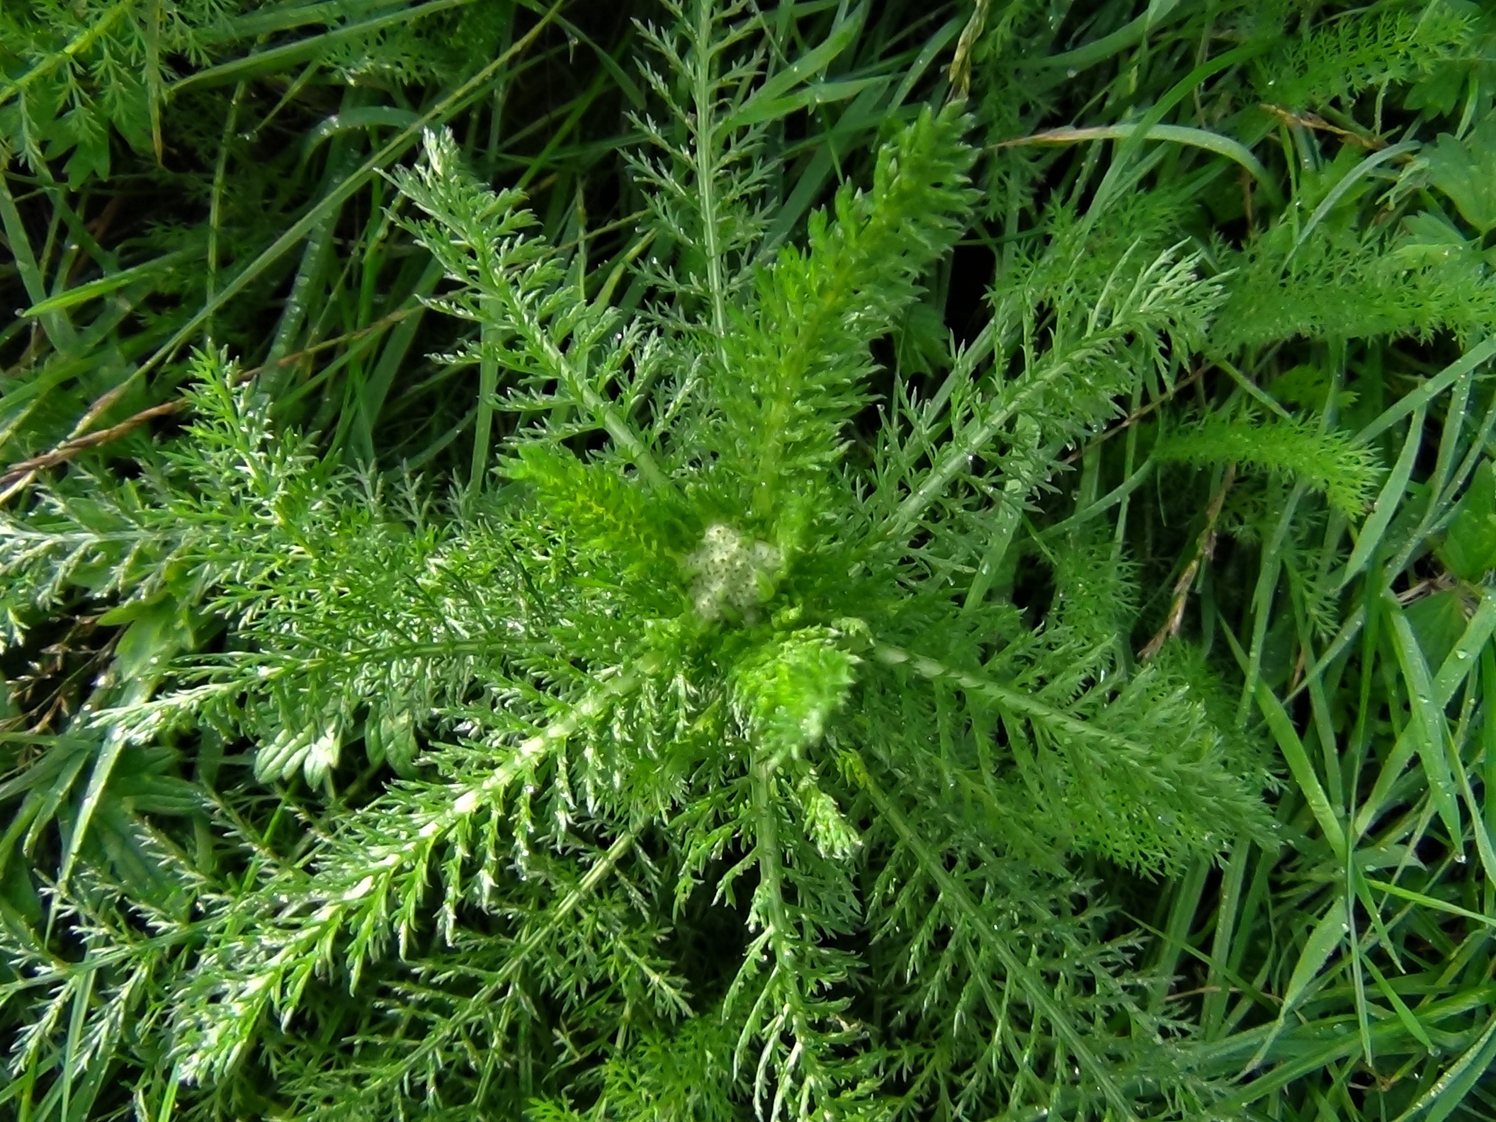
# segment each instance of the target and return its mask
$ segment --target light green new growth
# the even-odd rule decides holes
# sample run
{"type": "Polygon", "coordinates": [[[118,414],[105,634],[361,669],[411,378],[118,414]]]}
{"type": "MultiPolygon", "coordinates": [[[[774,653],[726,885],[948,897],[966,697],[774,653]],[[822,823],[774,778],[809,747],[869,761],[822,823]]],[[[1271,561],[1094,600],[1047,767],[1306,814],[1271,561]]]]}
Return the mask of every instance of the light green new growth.
{"type": "Polygon", "coordinates": [[[1219,465],[1236,464],[1242,469],[1282,475],[1324,494],[1327,504],[1354,519],[1361,517],[1373,496],[1380,473],[1377,459],[1370,449],[1341,431],[1323,431],[1316,418],[1289,419],[1246,416],[1237,419],[1218,415],[1171,432],[1158,444],[1157,455],[1164,461],[1219,465]]]}
{"type": "Polygon", "coordinates": [[[1320,22],[1310,31],[1290,26],[1279,47],[1260,68],[1257,85],[1262,97],[1291,109],[1319,106],[1334,100],[1351,98],[1369,87],[1428,78],[1437,67],[1472,53],[1472,9],[1465,5],[1438,0],[1423,6],[1397,5],[1370,15],[1353,10],[1320,22]]]}

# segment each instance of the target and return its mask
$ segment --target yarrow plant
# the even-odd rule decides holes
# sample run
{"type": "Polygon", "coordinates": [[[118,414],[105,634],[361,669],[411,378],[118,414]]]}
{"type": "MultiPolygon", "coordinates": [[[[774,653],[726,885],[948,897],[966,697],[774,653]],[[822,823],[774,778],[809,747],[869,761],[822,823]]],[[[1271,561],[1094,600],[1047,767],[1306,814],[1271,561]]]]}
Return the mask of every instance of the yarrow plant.
{"type": "MultiPolygon", "coordinates": [[[[172,467],[88,518],[61,495],[6,535],[8,570],[61,576],[90,565],[129,603],[192,595],[227,628],[223,653],[182,657],[154,692],[98,714],[128,755],[177,727],[207,726],[257,742],[256,775],[327,786],[352,741],[411,776],[351,809],[301,858],[257,860],[227,886],[183,885],[190,910],[155,937],[177,968],[150,981],[177,990],[164,1040],[178,1076],[205,1091],[265,1069],[347,989],[358,999],[361,1043],[340,1069],[278,1076],[275,1095],[299,1118],[398,1111],[410,1098],[459,1110],[534,1099],[552,1113],[614,1114],[662,1045],[705,1078],[674,1093],[753,1104],[764,1118],[918,1114],[944,1100],[997,1105],[1097,1087],[1111,1110],[1132,1114],[1157,1093],[1170,1027],[1135,999],[1124,949],[1103,940],[1105,902],[1064,856],[1094,851],[1141,870],[1163,871],[1268,826],[1250,753],[1213,722],[1185,665],[1127,671],[1115,661],[1121,616],[1101,621],[1091,588],[1062,586],[1058,610],[1033,630],[971,582],[985,548],[980,497],[1003,492],[1013,471],[975,466],[970,450],[1071,438],[1105,415],[1131,375],[1120,350],[1190,340],[1217,297],[1188,260],[1123,258],[1088,311],[1057,309],[1052,344],[1018,380],[992,379],[964,355],[942,398],[918,404],[900,390],[871,448],[852,445],[849,425],[874,398],[871,344],[894,327],[969,214],[970,121],[956,104],[911,118],[887,140],[871,181],[812,218],[805,246],[768,246],[753,216],[756,131],[735,103],[750,72],[725,56],[754,21],[699,5],[652,38],[676,75],[655,77],[683,128],[641,122],[656,147],[636,165],[659,196],[658,229],[681,247],[675,269],[652,272],[656,327],[584,298],[566,257],[535,236],[521,196],[476,184],[448,134],[429,133],[422,164],[393,178],[414,212],[403,220],[455,283],[438,306],[484,327],[465,359],[506,372],[493,405],[522,417],[496,471],[441,519],[324,469],[273,433],[225,358],[200,358],[195,421],[172,467]]],[[[38,1033],[22,1061],[40,1063],[55,1044],[38,1033]]],[[[147,986],[110,981],[127,1007],[147,986]]],[[[117,1034],[99,1049],[152,1047],[117,1034]]],[[[38,1000],[67,1002],[60,978],[38,1000]]]]}

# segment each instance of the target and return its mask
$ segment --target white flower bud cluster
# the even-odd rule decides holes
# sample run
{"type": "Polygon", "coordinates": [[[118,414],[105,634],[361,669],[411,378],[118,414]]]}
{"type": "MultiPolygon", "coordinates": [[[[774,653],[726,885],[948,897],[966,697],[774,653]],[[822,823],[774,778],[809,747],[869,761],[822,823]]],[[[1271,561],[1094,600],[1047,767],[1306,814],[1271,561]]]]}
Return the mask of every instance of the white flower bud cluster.
{"type": "Polygon", "coordinates": [[[730,525],[716,523],[707,528],[700,548],[687,559],[687,566],[695,576],[691,592],[698,612],[705,620],[716,620],[727,610],[746,614],[768,598],[783,561],[779,550],[765,542],[749,542],[730,525]]]}

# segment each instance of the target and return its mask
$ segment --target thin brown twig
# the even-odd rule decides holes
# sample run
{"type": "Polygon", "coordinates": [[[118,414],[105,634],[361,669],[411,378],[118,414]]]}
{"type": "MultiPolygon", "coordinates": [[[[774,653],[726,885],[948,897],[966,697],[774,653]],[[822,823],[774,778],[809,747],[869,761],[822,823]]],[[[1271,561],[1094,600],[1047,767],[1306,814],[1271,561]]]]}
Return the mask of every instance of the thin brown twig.
{"type": "Polygon", "coordinates": [[[1289,683],[1289,694],[1296,692],[1303,679],[1308,666],[1308,650],[1304,643],[1299,643],[1298,650],[1289,683]]]}
{"type": "Polygon", "coordinates": [[[1202,564],[1213,556],[1216,539],[1216,526],[1227,494],[1234,481],[1236,466],[1233,462],[1227,466],[1222,482],[1207,507],[1205,524],[1197,540],[1195,554],[1174,586],[1171,607],[1165,622],[1139,653],[1139,660],[1150,661],[1169,639],[1177,634],[1181,626],[1190,590],[1202,564]]]}
{"type": "MultiPolygon", "coordinates": [[[[0,476],[0,503],[4,503],[27,487],[39,471],[65,463],[82,451],[113,440],[153,419],[183,411],[187,405],[186,399],[179,399],[149,407],[105,429],[78,432],[87,425],[74,426],[76,433],[42,454],[11,464],[0,476]]],[[[295,363],[323,350],[351,342],[390,326],[416,309],[406,308],[390,313],[366,327],[283,356],[273,365],[278,368],[295,363]]],[[[263,373],[267,367],[263,365],[239,372],[237,382],[241,384],[263,373]]],[[[96,401],[84,421],[102,411],[101,403],[112,394],[113,390],[96,401]]]]}
{"type": "Polygon", "coordinates": [[[1405,607],[1429,595],[1457,587],[1459,583],[1458,578],[1446,571],[1442,571],[1434,576],[1419,581],[1395,595],[1400,605],[1405,607]]]}
{"type": "Polygon", "coordinates": [[[1106,430],[1099,436],[1088,444],[1075,450],[1060,461],[1067,466],[1073,464],[1092,450],[1139,421],[1200,380],[1206,372],[1207,367],[1201,366],[1166,392],[1106,430]]]}
{"type": "MultiPolygon", "coordinates": [[[[94,431],[64,441],[47,452],[12,465],[0,478],[0,484],[8,484],[14,476],[33,473],[65,462],[84,449],[112,440],[154,418],[172,414],[185,408],[186,402],[181,398],[145,409],[109,428],[94,431]]],[[[0,502],[11,496],[8,490],[0,495],[0,502]]]]}
{"type": "MultiPolygon", "coordinates": [[[[86,430],[116,400],[123,386],[117,386],[95,400],[74,428],[72,435],[44,454],[11,464],[0,476],[0,505],[28,486],[37,471],[66,462],[80,451],[110,441],[153,418],[180,411],[186,404],[181,400],[148,408],[109,428],[92,432],[86,430]]],[[[338,336],[284,356],[275,363],[276,368],[292,364],[328,348],[351,342],[392,325],[417,309],[405,308],[391,313],[364,328],[338,336]]],[[[572,247],[623,226],[646,212],[638,212],[588,232],[561,247],[572,247]]],[[[240,381],[255,377],[266,369],[262,366],[241,372],[240,381]]]]}
{"type": "Polygon", "coordinates": [[[1346,142],[1372,150],[1376,150],[1386,147],[1387,142],[1378,135],[1365,135],[1333,125],[1317,114],[1310,112],[1294,112],[1280,106],[1262,102],[1260,108],[1277,117],[1285,123],[1318,131],[1328,132],[1346,142]]]}

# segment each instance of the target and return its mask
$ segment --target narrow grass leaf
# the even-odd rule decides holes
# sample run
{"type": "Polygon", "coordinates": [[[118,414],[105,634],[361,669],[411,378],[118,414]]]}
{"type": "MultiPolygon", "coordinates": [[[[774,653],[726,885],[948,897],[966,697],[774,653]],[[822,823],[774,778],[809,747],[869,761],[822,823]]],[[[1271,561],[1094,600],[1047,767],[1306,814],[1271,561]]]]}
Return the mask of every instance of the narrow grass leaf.
{"type": "Polygon", "coordinates": [[[1496,591],[1488,588],[1482,591],[1480,602],[1471,617],[1462,636],[1441,664],[1434,679],[1433,692],[1437,705],[1444,706],[1454,697],[1456,691],[1478,666],[1478,658],[1496,630],[1496,591]]]}
{"type": "Polygon", "coordinates": [[[1347,901],[1343,894],[1338,893],[1331,905],[1310,931],[1284,991],[1282,1008],[1274,1025],[1247,1067],[1249,1071],[1260,1065],[1280,1033],[1286,1026],[1288,1017],[1305,992],[1320,974],[1328,960],[1345,938],[1350,927],[1347,901]]]}
{"type": "Polygon", "coordinates": [[[1394,599],[1387,604],[1396,653],[1410,693],[1413,720],[1410,726],[1414,730],[1414,743],[1429,783],[1430,798],[1448,833],[1450,843],[1458,852],[1462,837],[1457,791],[1452,772],[1448,746],[1448,727],[1443,712],[1436,702],[1425,658],[1407,617],[1394,599]]]}
{"type": "Polygon", "coordinates": [[[1424,1122],[1445,1122],[1462,1103],[1479,1080],[1488,1075],[1496,1063],[1496,1015],[1492,1015],[1480,1037],[1435,1082],[1432,1087],[1397,1118],[1396,1122],[1408,1122],[1421,1116],[1424,1122]]]}
{"type": "Polygon", "coordinates": [[[1346,840],[1343,826],[1330,801],[1291,719],[1269,687],[1260,680],[1255,687],[1258,706],[1282,752],[1285,760],[1316,821],[1338,860],[1343,862],[1346,855],[1346,840]]]}
{"type": "Polygon", "coordinates": [[[1462,907],[1389,882],[1368,878],[1367,883],[1373,888],[1415,903],[1450,915],[1454,915],[1496,929],[1496,916],[1486,915],[1462,907]]]}
{"type": "Polygon", "coordinates": [[[1401,452],[1392,472],[1376,500],[1372,514],[1363,525],[1351,555],[1337,583],[1342,590],[1365,568],[1380,545],[1390,525],[1410,481],[1422,439],[1424,410],[1420,407],[1414,414],[1401,452]]]}
{"type": "MultiPolygon", "coordinates": [[[[723,121],[721,127],[728,130],[779,116],[775,104],[797,86],[822,73],[831,62],[856,42],[868,11],[864,4],[839,21],[824,41],[766,80],[747,102],[723,121]]],[[[857,91],[849,91],[841,96],[849,96],[857,91]]]]}
{"type": "Polygon", "coordinates": [[[1408,1031],[1425,1049],[1432,1052],[1435,1046],[1425,1027],[1416,1014],[1397,993],[1395,989],[1376,965],[1372,957],[1368,955],[1363,958],[1364,965],[1371,974],[1378,990],[1392,1008],[1398,1019],[1408,1031]]]}
{"type": "Polygon", "coordinates": [[[1475,370],[1496,356],[1496,336],[1474,347],[1460,358],[1420,385],[1414,390],[1404,395],[1358,432],[1357,439],[1362,442],[1370,442],[1409,415],[1414,415],[1420,420],[1414,422],[1417,428],[1424,412],[1436,397],[1453,386],[1467,374],[1475,370]]]}
{"type": "MultiPolygon", "coordinates": [[[[1197,127],[1163,124],[1156,124],[1141,132],[1144,141],[1167,141],[1206,150],[1234,161],[1251,175],[1267,193],[1276,193],[1277,185],[1262,163],[1239,141],[1219,133],[1197,127]]],[[[1033,145],[1057,145],[1099,140],[1127,139],[1138,133],[1139,127],[1136,123],[1102,126],[1057,128],[1018,139],[1002,142],[1002,146],[1033,145]]]]}

